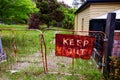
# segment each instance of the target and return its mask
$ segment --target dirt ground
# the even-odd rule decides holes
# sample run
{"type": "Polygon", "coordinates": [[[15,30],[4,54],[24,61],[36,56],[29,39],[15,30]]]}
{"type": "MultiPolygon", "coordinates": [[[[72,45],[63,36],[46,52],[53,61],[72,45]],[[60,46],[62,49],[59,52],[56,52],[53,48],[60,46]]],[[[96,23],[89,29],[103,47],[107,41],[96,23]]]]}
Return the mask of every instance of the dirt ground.
{"type": "MultiPolygon", "coordinates": [[[[72,59],[64,57],[57,56],[56,57],[54,52],[53,52],[52,52],[48,54],[47,57],[47,63],[48,71],[51,72],[61,72],[67,71],[68,67],[69,68],[72,63],[72,59]],[[61,68],[65,68],[66,70],[62,69],[64,70],[62,71],[61,68]]],[[[42,56],[42,54],[38,52],[36,53],[35,53],[31,55],[27,56],[23,56],[19,58],[19,56],[17,62],[16,63],[12,65],[11,72],[12,73],[14,73],[23,69],[27,68],[31,65],[36,66],[37,64],[37,67],[43,67],[42,56]]]]}

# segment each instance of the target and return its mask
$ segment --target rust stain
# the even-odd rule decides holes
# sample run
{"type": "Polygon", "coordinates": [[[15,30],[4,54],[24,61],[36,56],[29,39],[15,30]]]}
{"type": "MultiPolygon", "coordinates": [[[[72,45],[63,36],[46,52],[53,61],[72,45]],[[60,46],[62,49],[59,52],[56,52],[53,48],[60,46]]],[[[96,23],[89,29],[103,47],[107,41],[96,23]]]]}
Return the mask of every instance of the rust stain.
{"type": "Polygon", "coordinates": [[[56,51],[55,49],[56,53],[55,52],[56,56],[62,56],[74,58],[91,59],[90,58],[92,54],[92,52],[94,45],[95,38],[94,37],[86,36],[75,35],[65,34],[56,34],[56,51]]]}

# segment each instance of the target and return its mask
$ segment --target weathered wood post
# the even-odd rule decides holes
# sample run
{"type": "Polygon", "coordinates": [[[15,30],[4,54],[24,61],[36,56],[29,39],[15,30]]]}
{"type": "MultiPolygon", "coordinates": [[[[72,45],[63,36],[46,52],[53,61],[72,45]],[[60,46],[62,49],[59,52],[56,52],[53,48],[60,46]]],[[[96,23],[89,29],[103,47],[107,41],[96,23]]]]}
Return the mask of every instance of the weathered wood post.
{"type": "Polygon", "coordinates": [[[105,77],[105,78],[109,77],[110,69],[110,64],[109,66],[110,61],[110,57],[112,53],[113,44],[113,40],[115,27],[115,23],[116,19],[115,20],[116,16],[116,13],[108,13],[107,19],[106,22],[106,32],[105,30],[106,34],[106,40],[105,53],[105,60],[104,61],[105,65],[103,70],[103,74],[105,77]]]}

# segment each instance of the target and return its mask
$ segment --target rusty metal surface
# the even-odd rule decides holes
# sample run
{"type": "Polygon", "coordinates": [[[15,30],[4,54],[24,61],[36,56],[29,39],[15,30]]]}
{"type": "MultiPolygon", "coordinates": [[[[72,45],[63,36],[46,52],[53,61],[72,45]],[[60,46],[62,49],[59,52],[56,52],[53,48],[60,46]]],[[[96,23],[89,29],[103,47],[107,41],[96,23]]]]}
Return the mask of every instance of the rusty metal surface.
{"type": "Polygon", "coordinates": [[[87,60],[91,58],[89,57],[91,57],[94,44],[94,42],[95,38],[90,36],[86,36],[74,35],[68,34],[70,35],[66,34],[56,34],[56,39],[55,37],[56,41],[56,50],[55,48],[56,54],[55,52],[56,56],[64,56],[73,58],[77,58],[86,59],[87,60]]]}

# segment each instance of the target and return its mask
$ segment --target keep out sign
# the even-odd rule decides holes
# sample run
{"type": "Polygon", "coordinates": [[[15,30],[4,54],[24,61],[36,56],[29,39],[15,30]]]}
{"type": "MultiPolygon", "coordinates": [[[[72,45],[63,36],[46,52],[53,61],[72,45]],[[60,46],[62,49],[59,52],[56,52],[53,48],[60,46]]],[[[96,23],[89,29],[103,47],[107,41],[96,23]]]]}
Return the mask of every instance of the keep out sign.
{"type": "Polygon", "coordinates": [[[56,53],[55,51],[56,56],[62,56],[74,58],[79,58],[86,59],[87,60],[91,58],[89,57],[91,57],[94,44],[95,38],[94,37],[86,36],[75,35],[63,34],[56,34],[56,53]]]}

